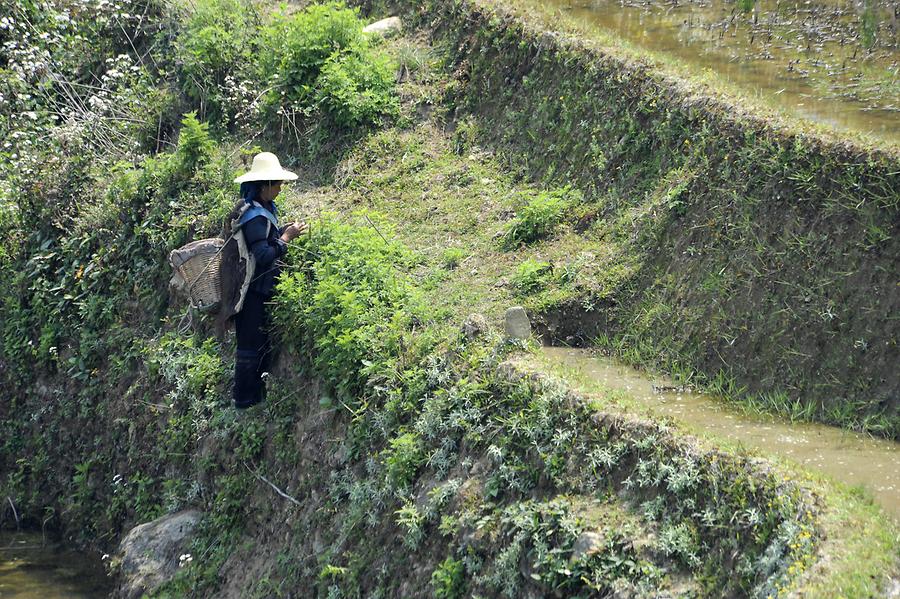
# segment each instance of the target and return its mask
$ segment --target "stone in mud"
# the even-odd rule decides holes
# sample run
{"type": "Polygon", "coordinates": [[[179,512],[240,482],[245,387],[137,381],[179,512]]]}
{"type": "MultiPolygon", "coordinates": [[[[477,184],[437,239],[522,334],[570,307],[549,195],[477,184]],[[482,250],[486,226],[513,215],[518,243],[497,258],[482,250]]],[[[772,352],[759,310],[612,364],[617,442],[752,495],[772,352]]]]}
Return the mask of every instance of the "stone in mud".
{"type": "Polygon", "coordinates": [[[395,33],[402,31],[402,22],[400,18],[395,16],[378,21],[367,26],[363,29],[364,33],[369,33],[376,34],[387,37],[395,33]]]}
{"type": "Polygon", "coordinates": [[[136,599],[152,592],[175,575],[195,529],[202,518],[202,513],[197,510],[184,510],[135,527],[126,536],[120,544],[118,559],[120,563],[119,569],[120,583],[114,596],[120,599],[136,599]]]}
{"type": "Polygon", "coordinates": [[[523,307],[517,306],[507,309],[505,316],[505,330],[506,336],[511,339],[527,340],[531,335],[531,325],[527,315],[523,307]]]}
{"type": "Polygon", "coordinates": [[[472,313],[466,319],[462,327],[462,332],[466,340],[470,342],[484,335],[489,329],[488,321],[482,314],[472,313]]]}

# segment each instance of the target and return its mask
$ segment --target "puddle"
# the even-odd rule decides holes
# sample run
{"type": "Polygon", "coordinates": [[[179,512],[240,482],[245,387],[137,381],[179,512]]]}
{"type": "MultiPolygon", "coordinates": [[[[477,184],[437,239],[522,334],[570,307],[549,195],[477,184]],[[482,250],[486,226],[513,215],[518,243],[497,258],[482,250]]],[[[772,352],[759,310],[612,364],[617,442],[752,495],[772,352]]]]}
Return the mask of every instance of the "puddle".
{"type": "Polygon", "coordinates": [[[45,545],[41,533],[0,531],[0,597],[22,599],[97,599],[109,597],[113,589],[110,580],[106,575],[98,556],[94,557],[52,544],[45,545]]]}
{"type": "Polygon", "coordinates": [[[865,4],[843,0],[603,0],[525,0],[570,14],[582,22],[610,32],[637,47],[671,56],[699,72],[709,68],[750,97],[758,97],[793,114],[839,129],[866,133],[891,143],[900,143],[900,56],[895,9],[889,2],[873,0],[865,4]]]}
{"type": "Polygon", "coordinates": [[[675,383],[662,377],[650,377],[610,358],[602,357],[583,349],[544,347],[542,351],[543,360],[554,371],[570,378],[573,385],[587,391],[611,391],[625,394],[622,402],[641,412],[648,411],[657,416],[669,416],[688,430],[738,442],[746,447],[786,458],[848,484],[864,486],[887,512],[900,522],[900,444],[828,426],[802,423],[793,424],[752,418],[735,411],[713,397],[688,391],[658,391],[659,387],[675,387],[675,383]]]}

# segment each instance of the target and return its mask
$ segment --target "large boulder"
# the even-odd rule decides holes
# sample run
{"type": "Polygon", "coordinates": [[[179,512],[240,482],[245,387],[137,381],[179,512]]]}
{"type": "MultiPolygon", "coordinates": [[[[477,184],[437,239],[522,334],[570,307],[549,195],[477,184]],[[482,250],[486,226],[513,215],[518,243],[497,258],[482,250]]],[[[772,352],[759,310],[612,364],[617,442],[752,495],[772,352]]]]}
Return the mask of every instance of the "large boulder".
{"type": "Polygon", "coordinates": [[[170,514],[133,528],[120,543],[118,557],[120,582],[115,596],[121,599],[136,599],[152,592],[173,577],[182,563],[192,558],[185,553],[196,528],[203,515],[200,511],[191,509],[170,514]]]}

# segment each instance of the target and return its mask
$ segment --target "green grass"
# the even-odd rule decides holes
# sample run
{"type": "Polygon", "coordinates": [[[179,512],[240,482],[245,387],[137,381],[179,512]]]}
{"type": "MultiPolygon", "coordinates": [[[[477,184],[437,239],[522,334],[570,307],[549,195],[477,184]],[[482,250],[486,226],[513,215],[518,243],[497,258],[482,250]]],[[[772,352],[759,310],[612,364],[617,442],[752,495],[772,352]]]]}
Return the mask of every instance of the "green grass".
{"type": "MultiPolygon", "coordinates": [[[[347,170],[340,191],[326,187],[290,193],[284,204],[289,214],[303,216],[316,227],[315,215],[324,209],[347,211],[359,206],[376,211],[391,222],[398,238],[421,255],[421,264],[417,269],[423,280],[432,277],[439,306],[460,317],[474,310],[496,319],[510,305],[524,301],[519,295],[526,291],[525,306],[537,306],[543,300],[529,273],[516,274],[521,264],[553,264],[554,276],[547,276],[543,290],[554,292],[554,304],[617,284],[608,278],[614,270],[606,270],[617,254],[612,245],[604,241],[592,242],[572,233],[571,224],[560,224],[552,241],[531,244],[511,252],[503,250],[495,240],[507,231],[506,210],[510,198],[531,192],[531,187],[513,183],[490,155],[475,152],[460,156],[433,123],[426,122],[409,129],[390,129],[373,135],[359,144],[346,160],[347,170]],[[435,269],[448,271],[436,277],[435,269]]],[[[538,269],[547,274],[547,266],[538,269]]]]}
{"type": "MultiPolygon", "coordinates": [[[[200,319],[189,333],[178,306],[161,305],[166,251],[191,234],[213,230],[230,193],[232,145],[213,143],[206,128],[188,118],[179,149],[117,174],[108,188],[139,208],[128,228],[93,241],[80,237],[90,226],[51,232],[29,261],[36,296],[67,306],[66,283],[85,291],[77,307],[90,326],[54,330],[11,298],[6,332],[23,350],[13,367],[19,374],[47,375],[50,391],[17,396],[15,405],[31,417],[3,420],[4,494],[22,498],[33,514],[53,495],[64,525],[107,540],[137,521],[188,505],[202,504],[209,513],[191,551],[196,557],[158,596],[213,595],[221,583],[269,597],[295,584],[318,596],[397,595],[405,582],[414,587],[407,594],[465,595],[464,585],[492,596],[516,596],[520,590],[607,594],[618,584],[649,593],[681,581],[708,593],[737,593],[798,582],[785,560],[807,560],[820,539],[802,484],[737,452],[697,451],[693,442],[650,420],[595,421],[594,412],[559,386],[523,377],[499,364],[510,352],[495,330],[469,341],[457,329],[469,312],[482,312],[494,325],[513,302],[541,312],[567,303],[619,299],[646,262],[628,246],[660,215],[627,192],[611,190],[593,205],[579,205],[537,220],[542,233],[505,251],[501,242],[516,214],[516,198],[542,196],[549,187],[510,170],[508,158],[478,146],[477,120],[448,133],[448,98],[457,84],[424,45],[402,38],[385,45],[411,72],[396,91],[402,102],[397,120],[385,129],[358,131],[359,141],[323,158],[337,170],[304,170],[327,177],[286,193],[281,205],[286,218],[304,217],[312,232],[292,246],[273,311],[285,353],[266,404],[238,418],[227,406],[229,352],[210,339],[209,323],[200,319]],[[602,530],[603,552],[569,558],[581,533],[602,530]],[[82,278],[125,273],[125,285],[95,285],[82,278]],[[192,203],[185,199],[200,185],[221,192],[192,203]],[[51,351],[73,336],[85,353],[51,351]],[[424,569],[414,577],[406,567],[413,548],[424,569]],[[16,328],[39,334],[38,350],[16,328]],[[124,468],[124,489],[108,484],[124,468]],[[174,197],[180,198],[175,223],[168,221],[174,197]],[[119,245],[129,253],[110,257],[104,252],[119,245]],[[270,481],[303,501],[291,503],[270,481]],[[732,571],[725,568],[735,555],[743,558],[732,571]]],[[[694,170],[631,163],[625,170],[661,172],[636,190],[650,197],[650,207],[679,208],[694,170]]],[[[833,547],[844,584],[860,586],[849,567],[864,550],[850,531],[834,526],[821,547],[833,547]]],[[[859,519],[876,538],[872,567],[888,569],[895,550],[874,513],[859,512],[859,519]]],[[[637,325],[651,329],[671,316],[675,302],[647,301],[637,325]]],[[[858,498],[848,495],[848,509],[834,517],[854,516],[858,498]]],[[[592,168],[606,163],[600,148],[590,153],[592,168]]],[[[712,278],[709,289],[727,290],[727,278],[712,278]]],[[[634,359],[660,348],[649,343],[634,351],[634,359]]],[[[819,489],[829,512],[831,486],[819,489]]]]}
{"type": "MultiPolygon", "coordinates": [[[[619,289],[635,266],[630,266],[622,244],[632,236],[627,230],[635,221],[623,221],[619,229],[589,229],[579,234],[574,228],[575,222],[566,219],[552,236],[518,248],[515,252],[502,251],[496,240],[508,232],[510,200],[528,191],[530,186],[514,181],[494,156],[469,139],[462,147],[427,120],[408,128],[388,129],[366,138],[346,159],[347,168],[339,190],[325,187],[294,193],[288,204],[296,214],[314,213],[320,205],[346,212],[361,206],[376,211],[395,226],[396,236],[421,257],[413,272],[432,285],[428,293],[434,306],[450,321],[458,321],[471,311],[480,311],[496,324],[507,306],[524,301],[528,307],[539,308],[545,300],[550,306],[592,294],[601,296],[619,289]],[[521,265],[540,265],[537,269],[521,265]]],[[[858,555],[878,554],[870,566],[855,570],[850,565],[816,575],[830,582],[817,581],[811,588],[822,589],[833,583],[835,588],[848,589],[848,596],[866,596],[866,578],[892,570],[897,547],[892,526],[878,510],[845,493],[833,483],[818,479],[816,490],[826,498],[830,532],[824,550],[838,552],[852,565],[858,555]],[[844,518],[866,520],[868,529],[878,540],[874,547],[863,547],[855,529],[837,525],[844,518]]],[[[789,401],[784,394],[772,393],[735,406],[749,414],[787,414],[791,419],[804,420],[811,416],[810,407],[789,401]]],[[[642,413],[626,396],[598,387],[589,387],[591,395],[603,398],[597,407],[642,413]]],[[[664,201],[678,201],[684,175],[673,175],[661,191],[664,201]]],[[[696,372],[672,360],[669,370],[682,382],[695,383],[696,372]]],[[[722,274],[712,273],[702,283],[715,293],[728,289],[729,281],[722,274]]],[[[637,364],[658,356],[658,348],[649,345],[633,351],[628,360],[637,364]]],[[[709,383],[723,393],[739,394],[740,389],[730,377],[723,376],[709,383]]],[[[663,305],[646,312],[647,326],[669,317],[663,305]]],[[[742,453],[741,446],[707,438],[708,445],[742,453]]],[[[812,481],[809,474],[802,472],[784,475],[812,481]]],[[[785,473],[794,472],[791,466],[785,465],[785,473]]]]}
{"type": "MultiPolygon", "coordinates": [[[[790,460],[757,450],[749,450],[739,441],[727,439],[706,430],[702,422],[671,421],[670,425],[699,439],[704,447],[742,454],[759,455],[777,465],[780,479],[801,481],[802,485],[823,498],[826,506],[819,521],[825,539],[816,556],[817,561],[810,571],[800,579],[796,592],[815,597],[880,597],[886,590],[885,573],[896,572],[900,561],[900,529],[862,486],[851,487],[824,474],[805,468],[790,460]]],[[[660,418],[629,393],[613,390],[588,375],[582,370],[543,356],[539,353],[521,355],[519,363],[526,369],[547,374],[565,381],[583,395],[593,408],[603,413],[624,413],[652,419],[660,418]]],[[[733,409],[745,418],[755,419],[761,415],[741,404],[722,407],[726,410],[733,409]]],[[[771,421],[771,416],[756,421],[762,426],[771,421]]]]}
{"type": "Polygon", "coordinates": [[[847,487],[814,475],[807,475],[803,482],[828,497],[829,508],[819,519],[827,539],[820,551],[819,562],[802,581],[798,591],[813,597],[872,597],[883,596],[889,589],[889,584],[896,584],[896,573],[892,582],[885,582],[883,575],[887,572],[897,572],[900,555],[900,536],[895,525],[887,522],[881,510],[864,491],[847,487]]]}

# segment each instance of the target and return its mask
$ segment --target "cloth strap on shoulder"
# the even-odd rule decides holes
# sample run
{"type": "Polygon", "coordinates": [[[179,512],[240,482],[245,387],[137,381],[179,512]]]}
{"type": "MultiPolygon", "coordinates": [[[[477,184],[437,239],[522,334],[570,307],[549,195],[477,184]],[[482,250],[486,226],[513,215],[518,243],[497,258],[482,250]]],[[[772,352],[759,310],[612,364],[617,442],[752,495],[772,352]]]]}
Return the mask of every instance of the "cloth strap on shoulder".
{"type": "Polygon", "coordinates": [[[241,215],[238,222],[238,226],[242,226],[254,218],[260,216],[264,216],[273,226],[278,227],[278,220],[276,215],[265,208],[257,202],[253,202],[241,215]]]}

